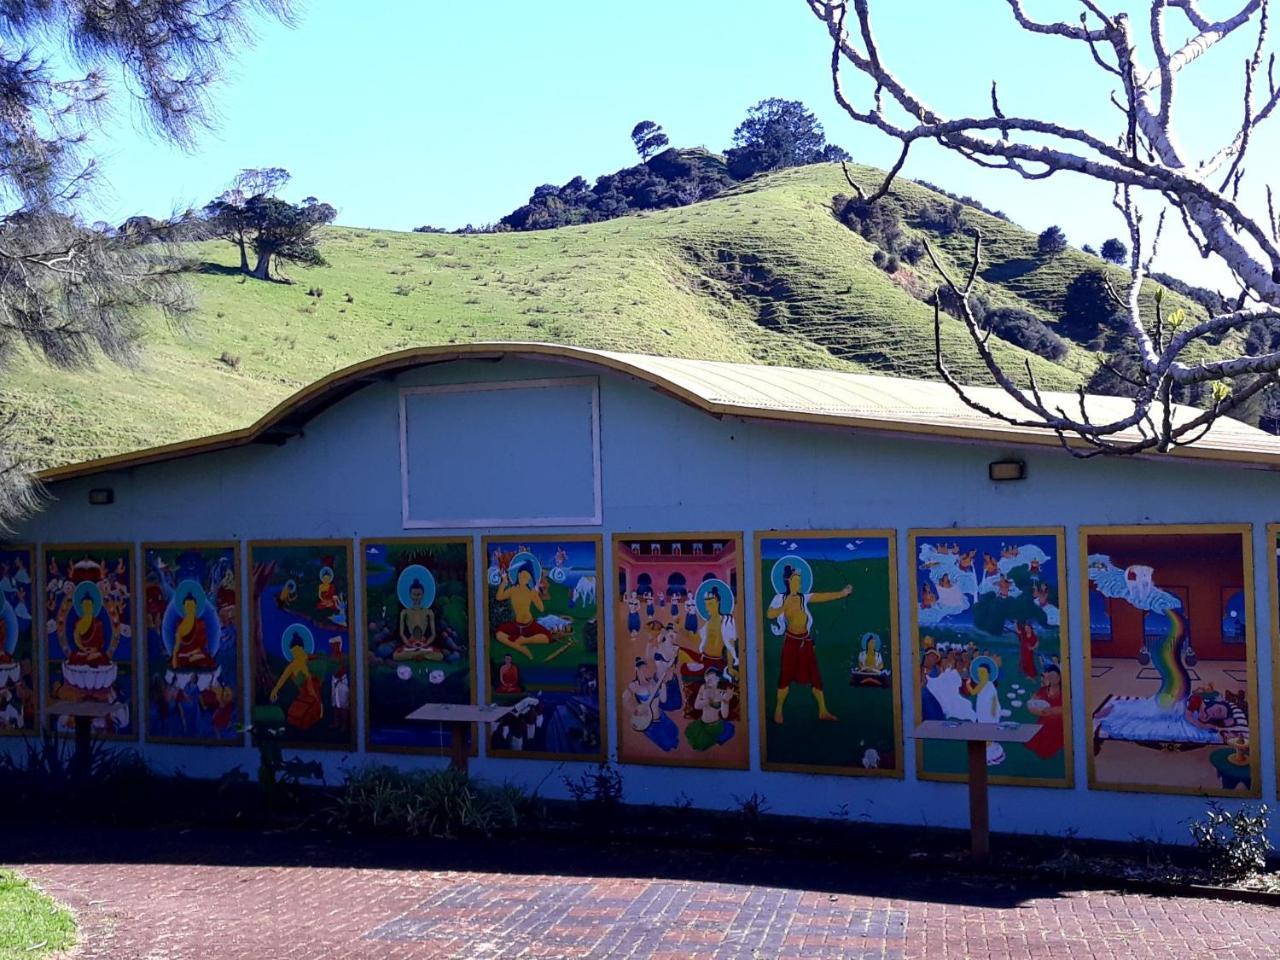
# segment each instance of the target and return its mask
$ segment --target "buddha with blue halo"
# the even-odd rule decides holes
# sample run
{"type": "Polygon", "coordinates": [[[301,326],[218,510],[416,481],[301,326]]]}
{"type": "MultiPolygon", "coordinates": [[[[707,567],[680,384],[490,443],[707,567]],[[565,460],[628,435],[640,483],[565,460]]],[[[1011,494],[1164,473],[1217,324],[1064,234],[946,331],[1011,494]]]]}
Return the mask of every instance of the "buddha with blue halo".
{"type": "Polygon", "coordinates": [[[433,574],[420,564],[413,564],[402,570],[397,581],[397,595],[402,608],[399,619],[399,643],[391,657],[397,661],[424,660],[428,661],[457,660],[460,653],[455,643],[445,637],[440,629],[432,606],[436,597],[436,583],[433,574]]]}
{"type": "Polygon", "coordinates": [[[63,679],[66,685],[87,695],[101,695],[112,688],[118,674],[118,667],[112,660],[118,638],[98,584],[89,580],[81,580],[74,588],[71,606],[64,623],[62,640],[66,655],[62,665],[63,679]]]}
{"type": "Polygon", "coordinates": [[[182,672],[208,672],[218,668],[215,657],[220,640],[221,626],[216,613],[204,590],[196,580],[182,580],[174,590],[164,616],[162,635],[165,648],[169,655],[170,670],[182,672]]]}

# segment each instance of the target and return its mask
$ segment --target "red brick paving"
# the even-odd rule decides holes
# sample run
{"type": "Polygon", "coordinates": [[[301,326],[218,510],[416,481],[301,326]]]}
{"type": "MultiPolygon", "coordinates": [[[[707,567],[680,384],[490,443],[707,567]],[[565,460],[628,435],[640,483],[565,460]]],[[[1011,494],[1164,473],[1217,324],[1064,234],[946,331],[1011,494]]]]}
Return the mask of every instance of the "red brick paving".
{"type": "Polygon", "coordinates": [[[638,874],[662,872],[664,856],[633,848],[564,854],[565,871],[534,875],[479,869],[418,869],[361,865],[365,847],[318,851],[300,841],[280,863],[232,862],[225,845],[185,848],[180,837],[170,837],[161,857],[86,857],[61,847],[56,856],[27,856],[12,864],[77,913],[82,942],[73,955],[84,960],[276,960],[464,958],[624,957],[639,960],[793,958],[808,960],[1029,960],[1033,958],[1195,958],[1272,960],[1280,955],[1280,912],[1264,906],[1067,889],[1022,890],[993,878],[877,877],[873,868],[825,864],[775,867],[760,858],[733,866],[744,880],[690,879],[688,872],[720,873],[726,858],[707,853],[680,856],[682,877],[648,879],[638,874]],[[612,876],[590,876],[591,856],[598,856],[612,876]]]}

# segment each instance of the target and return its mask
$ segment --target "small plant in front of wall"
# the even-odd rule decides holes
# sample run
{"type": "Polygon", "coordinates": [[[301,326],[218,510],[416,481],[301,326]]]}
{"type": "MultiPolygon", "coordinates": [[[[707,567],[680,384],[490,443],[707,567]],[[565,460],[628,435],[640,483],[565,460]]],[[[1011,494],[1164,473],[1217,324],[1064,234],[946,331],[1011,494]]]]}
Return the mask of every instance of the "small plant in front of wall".
{"type": "Polygon", "coordinates": [[[323,766],[317,761],[304,761],[296,757],[286,759],[283,754],[280,741],[286,733],[286,727],[270,721],[277,719],[278,710],[271,708],[255,708],[253,722],[249,729],[252,744],[259,754],[258,781],[269,806],[276,804],[285,792],[290,792],[304,781],[324,782],[323,766]]]}
{"type": "Polygon", "coordinates": [[[1206,868],[1211,878],[1220,882],[1235,882],[1266,869],[1268,856],[1273,848],[1268,837],[1269,809],[1266,805],[1243,804],[1231,812],[1213,800],[1201,819],[1190,822],[1189,827],[1196,846],[1206,859],[1206,868]]]}
{"type": "Polygon", "coordinates": [[[753,791],[749,796],[741,797],[735,794],[732,799],[738,804],[739,812],[743,819],[750,823],[758,822],[768,810],[770,805],[768,799],[762,794],[753,791]]]}
{"type": "Polygon", "coordinates": [[[620,770],[607,761],[603,761],[595,768],[584,772],[577,779],[566,775],[562,779],[568,793],[579,807],[596,812],[612,811],[621,805],[623,796],[623,778],[620,770]]]}

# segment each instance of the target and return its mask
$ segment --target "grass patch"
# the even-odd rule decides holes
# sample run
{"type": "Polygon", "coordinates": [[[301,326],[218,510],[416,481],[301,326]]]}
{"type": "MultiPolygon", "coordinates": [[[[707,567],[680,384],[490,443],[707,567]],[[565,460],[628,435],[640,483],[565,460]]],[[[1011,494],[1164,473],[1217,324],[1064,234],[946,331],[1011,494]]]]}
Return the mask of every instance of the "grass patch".
{"type": "MultiPolygon", "coordinates": [[[[191,277],[200,308],[181,328],[154,317],[149,322],[142,364],[124,369],[103,360],[94,369],[54,370],[30,353],[19,353],[0,382],[0,401],[17,415],[13,439],[36,468],[49,467],[245,427],[296,390],[341,367],[407,347],[483,341],[539,340],[583,347],[682,357],[870,372],[934,380],[933,312],[917,295],[940,282],[926,260],[894,277],[871,262],[876,248],[832,216],[832,197],[849,190],[838,165],[820,164],[753,178],[715,199],[680,208],[548,231],[483,235],[418,234],[327,227],[320,236],[328,267],[289,269],[295,284],[264,283],[239,277],[231,245],[209,241],[191,252],[205,267],[191,277]],[[343,291],[339,305],[321,291],[343,291]],[[239,366],[209,358],[239,358],[239,366]]],[[[987,256],[976,287],[993,305],[1023,308],[1054,328],[1067,284],[1084,269],[1103,267],[1102,261],[1071,249],[1053,258],[1038,257],[1034,233],[967,207],[964,221],[983,230],[987,256]]],[[[1020,375],[1027,358],[1044,389],[1072,389],[1096,371],[1094,356],[1075,343],[1061,362],[1050,362],[994,337],[991,345],[1006,368],[1020,375]]],[[[886,202],[899,203],[905,228],[936,243],[941,259],[960,275],[973,241],[959,233],[942,237],[918,226],[923,205],[951,201],[901,178],[886,202]]],[[[989,379],[960,322],[947,316],[942,332],[949,365],[960,380],[978,384],[989,379]]],[[[858,167],[852,172],[865,183],[875,182],[877,171],[858,167]]]]}
{"type": "Polygon", "coordinates": [[[32,886],[29,882],[12,871],[0,870],[0,960],[35,960],[68,948],[75,943],[75,924],[71,914],[32,886]]]}

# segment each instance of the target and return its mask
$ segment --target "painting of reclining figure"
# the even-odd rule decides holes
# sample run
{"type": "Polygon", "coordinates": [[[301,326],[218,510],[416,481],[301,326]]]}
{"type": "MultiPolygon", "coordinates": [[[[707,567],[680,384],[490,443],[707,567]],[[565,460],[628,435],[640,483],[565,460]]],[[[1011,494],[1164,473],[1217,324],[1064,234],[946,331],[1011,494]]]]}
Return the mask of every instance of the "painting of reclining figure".
{"type": "MultiPolygon", "coordinates": [[[[1034,725],[1038,728],[1026,743],[987,743],[987,770],[993,783],[1066,787],[1071,781],[1069,658],[1066,653],[1064,532],[1059,528],[1033,529],[949,529],[911,532],[908,544],[915,572],[913,615],[917,719],[955,724],[970,722],[1034,725]]],[[[966,778],[968,748],[960,741],[922,740],[917,745],[917,774],[924,779],[959,780],[966,778]]]]}
{"type": "Polygon", "coordinates": [[[894,532],[880,531],[779,531],[757,534],[761,693],[762,765],[765,769],[872,775],[901,775],[898,693],[894,532]]]}
{"type": "Polygon", "coordinates": [[[1088,630],[1086,687],[1088,715],[1090,786],[1113,789],[1243,796],[1259,796],[1258,765],[1253,743],[1256,720],[1256,680],[1252,612],[1252,569],[1248,526],[1166,526],[1081,528],[1088,630]]]}
{"type": "Polygon", "coordinates": [[[618,535],[614,539],[614,645],[618,694],[618,760],[628,762],[746,769],[749,755],[749,734],[746,722],[746,657],[743,627],[741,537],[733,534],[618,535]]]}
{"type": "Polygon", "coordinates": [[[520,758],[604,759],[602,657],[599,631],[598,574],[601,558],[601,539],[595,536],[566,536],[483,540],[483,551],[487,560],[485,646],[490,702],[519,708],[491,726],[487,752],[492,756],[520,758]]]}

